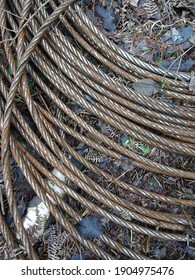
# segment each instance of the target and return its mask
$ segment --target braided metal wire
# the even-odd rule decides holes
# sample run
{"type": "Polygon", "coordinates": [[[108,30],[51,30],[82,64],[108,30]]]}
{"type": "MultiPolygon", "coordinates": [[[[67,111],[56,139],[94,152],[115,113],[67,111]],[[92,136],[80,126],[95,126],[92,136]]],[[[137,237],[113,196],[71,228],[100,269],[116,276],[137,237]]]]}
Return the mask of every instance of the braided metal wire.
{"type": "MultiPolygon", "coordinates": [[[[195,204],[194,199],[180,199],[139,188],[105,171],[85,158],[58,133],[57,128],[73,138],[114,160],[120,161],[126,156],[134,166],[157,173],[182,178],[195,179],[195,173],[188,170],[175,168],[150,159],[124,146],[100,132],[70,108],[62,99],[67,98],[82,107],[85,111],[124,133],[148,145],[173,153],[194,157],[195,124],[194,93],[189,90],[190,75],[168,71],[146,63],[119,48],[107,39],[89,20],[74,0],[65,0],[48,1],[36,0],[32,1],[26,0],[8,1],[0,0],[0,20],[2,43],[8,65],[12,70],[12,76],[7,71],[5,65],[0,64],[0,101],[1,159],[3,163],[4,187],[11,214],[19,237],[30,259],[39,259],[32,245],[19,213],[13,188],[10,167],[10,155],[15,160],[33,189],[56,219],[75,239],[101,259],[114,259],[119,252],[132,259],[147,259],[148,257],[131,249],[105,232],[98,239],[110,248],[109,252],[90,240],[83,239],[75,227],[65,217],[62,212],[66,213],[78,223],[83,217],[51,189],[46,179],[56,185],[77,202],[115,224],[141,234],[166,240],[187,242],[186,230],[192,227],[193,211],[195,204]],[[182,105],[172,105],[138,93],[108,76],[100,70],[69,41],[70,35],[86,51],[100,63],[130,82],[135,82],[142,78],[151,78],[160,84],[165,83],[165,88],[159,90],[169,97],[180,101],[182,105]],[[178,214],[155,211],[120,197],[94,180],[77,168],[65,154],[64,150],[94,174],[101,177],[114,184],[115,186],[138,196],[156,200],[169,205],[179,205],[190,208],[189,214],[178,214]],[[56,117],[45,104],[40,104],[32,94],[27,80],[30,76],[44,94],[43,99],[48,99],[87,134],[76,130],[56,117]],[[21,145],[13,132],[15,128],[27,142],[51,167],[55,168],[65,176],[67,180],[83,191],[79,192],[57,178],[25,147],[21,145]],[[14,100],[18,93],[22,97],[29,113],[37,127],[37,132],[31,129],[14,100]],[[182,101],[188,102],[191,106],[184,106],[182,101]],[[47,195],[55,201],[55,206],[47,195]],[[89,133],[94,138],[88,137],[89,133]]],[[[13,236],[0,210],[0,229],[8,245],[15,249],[18,242],[13,236]]]]}

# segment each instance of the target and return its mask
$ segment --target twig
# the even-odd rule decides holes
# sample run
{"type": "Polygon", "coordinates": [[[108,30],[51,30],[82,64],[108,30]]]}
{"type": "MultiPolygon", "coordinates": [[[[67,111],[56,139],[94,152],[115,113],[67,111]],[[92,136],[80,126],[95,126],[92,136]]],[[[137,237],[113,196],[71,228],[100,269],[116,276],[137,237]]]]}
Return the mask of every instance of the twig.
{"type": "Polygon", "coordinates": [[[167,14],[168,18],[168,20],[170,27],[171,34],[173,47],[175,47],[175,42],[173,36],[174,38],[173,34],[173,31],[172,26],[171,28],[172,23],[168,7],[167,8],[167,4],[165,0],[161,0],[167,14]]]}
{"type": "Polygon", "coordinates": [[[0,7],[0,11],[1,10],[16,17],[20,19],[27,20],[29,19],[25,18],[24,18],[17,15],[7,10],[0,7]]]}
{"type": "Polygon", "coordinates": [[[114,183],[120,178],[126,174],[128,172],[132,170],[130,169],[129,169],[124,172],[118,177],[110,183],[107,187],[108,187],[114,183]]]}
{"type": "Polygon", "coordinates": [[[1,28],[3,28],[8,31],[16,33],[16,30],[10,29],[4,26],[0,25],[1,28]]]}
{"type": "MultiPolygon", "coordinates": [[[[172,66],[178,59],[182,58],[182,56],[183,56],[187,53],[192,49],[195,47],[194,45],[192,46],[184,52],[174,60],[168,68],[167,71],[169,71],[172,66]]],[[[177,69],[177,71],[178,71],[178,70],[177,69]]]]}
{"type": "Polygon", "coordinates": [[[192,221],[188,216],[184,208],[182,208],[182,210],[186,218],[189,223],[190,227],[194,232],[195,230],[195,229],[192,223],[192,221]]]}

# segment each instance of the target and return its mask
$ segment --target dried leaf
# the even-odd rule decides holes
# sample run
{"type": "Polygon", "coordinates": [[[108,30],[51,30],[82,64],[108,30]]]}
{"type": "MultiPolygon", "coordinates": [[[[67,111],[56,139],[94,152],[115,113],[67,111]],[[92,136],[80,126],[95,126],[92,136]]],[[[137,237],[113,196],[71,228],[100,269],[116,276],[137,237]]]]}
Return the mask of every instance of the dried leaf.
{"type": "Polygon", "coordinates": [[[26,210],[26,205],[23,199],[20,199],[19,201],[18,210],[21,217],[23,217],[24,214],[26,210]]]}
{"type": "Polygon", "coordinates": [[[129,1],[132,6],[137,7],[138,5],[139,0],[131,0],[129,1]]]}
{"type": "Polygon", "coordinates": [[[122,171],[133,171],[135,168],[136,167],[131,164],[127,162],[121,162],[121,163],[120,167],[124,170],[122,171]]]}
{"type": "Polygon", "coordinates": [[[89,239],[93,238],[98,237],[104,232],[104,228],[102,224],[101,220],[99,217],[95,217],[91,216],[93,217],[87,217],[80,221],[78,225],[76,227],[81,236],[85,239],[89,239]]]}
{"type": "Polygon", "coordinates": [[[154,0],[145,0],[143,6],[144,10],[145,9],[147,16],[148,19],[160,19],[160,12],[159,5],[158,7],[154,0]]]}
{"type": "Polygon", "coordinates": [[[194,44],[195,46],[195,33],[193,34],[192,35],[189,39],[188,39],[190,43],[194,44]]]}
{"type": "Polygon", "coordinates": [[[185,42],[187,40],[191,38],[193,30],[191,27],[182,27],[177,29],[180,35],[180,39],[176,41],[176,44],[181,44],[185,42]]]}
{"type": "Polygon", "coordinates": [[[195,250],[194,250],[191,248],[187,246],[185,248],[185,252],[186,252],[188,256],[194,259],[195,259],[195,250]]]}
{"type": "Polygon", "coordinates": [[[181,63],[177,61],[173,61],[163,62],[162,66],[167,69],[172,70],[185,72],[190,71],[190,70],[195,64],[195,60],[188,59],[186,60],[181,62],[181,63]]]}
{"type": "Polygon", "coordinates": [[[46,244],[47,252],[48,256],[47,259],[52,260],[62,260],[62,259],[66,260],[71,258],[72,254],[75,255],[77,250],[72,238],[71,238],[70,234],[63,229],[59,224],[54,224],[56,225],[52,225],[44,232],[43,237],[43,242],[45,246],[46,244]]]}
{"type": "Polygon", "coordinates": [[[156,248],[155,248],[154,252],[156,259],[160,260],[161,259],[165,258],[166,256],[166,247],[158,247],[156,248]]]}
{"type": "Polygon", "coordinates": [[[15,183],[20,183],[24,181],[25,179],[25,177],[22,172],[20,168],[18,167],[17,166],[15,170],[17,174],[17,178],[15,183]]]}
{"type": "Polygon", "coordinates": [[[86,260],[86,256],[83,254],[76,254],[72,256],[71,259],[72,260],[86,260]]]}
{"type": "Polygon", "coordinates": [[[150,79],[142,79],[138,81],[134,83],[133,82],[133,86],[132,84],[134,90],[138,93],[146,96],[151,96],[159,92],[160,88],[160,86],[154,81],[150,79]]]}
{"type": "Polygon", "coordinates": [[[174,26],[171,30],[167,31],[164,35],[164,42],[166,42],[168,44],[172,44],[173,40],[176,45],[182,44],[187,40],[191,38],[192,34],[193,31],[191,27],[187,27],[177,28],[177,30],[174,26]]]}
{"type": "Polygon", "coordinates": [[[117,25],[120,17],[118,12],[115,12],[113,8],[112,7],[108,9],[105,8],[99,5],[96,5],[96,11],[99,16],[102,17],[102,21],[104,28],[110,32],[115,32],[116,30],[117,25]]]}
{"type": "Polygon", "coordinates": [[[174,43],[179,40],[180,40],[180,34],[178,30],[174,27],[172,28],[170,29],[172,30],[168,30],[164,35],[164,42],[168,44],[172,44],[174,41],[174,43]]]}
{"type": "Polygon", "coordinates": [[[71,161],[77,168],[81,170],[84,166],[75,158],[73,157],[72,156],[71,161]]]}
{"type": "Polygon", "coordinates": [[[94,13],[91,9],[87,9],[86,12],[87,15],[90,20],[95,24],[97,24],[97,20],[94,13]]]}
{"type": "Polygon", "coordinates": [[[113,128],[112,127],[101,120],[98,120],[97,125],[100,129],[101,133],[107,136],[109,136],[113,130],[113,128]]]}

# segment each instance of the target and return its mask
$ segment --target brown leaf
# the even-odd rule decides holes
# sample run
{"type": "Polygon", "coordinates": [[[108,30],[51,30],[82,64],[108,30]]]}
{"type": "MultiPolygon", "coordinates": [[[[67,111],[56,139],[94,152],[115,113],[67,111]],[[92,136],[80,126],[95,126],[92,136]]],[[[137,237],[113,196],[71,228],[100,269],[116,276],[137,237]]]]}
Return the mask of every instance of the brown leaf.
{"type": "Polygon", "coordinates": [[[136,92],[146,96],[151,96],[159,92],[160,88],[160,86],[154,81],[150,79],[142,79],[134,83],[133,84],[133,88],[136,92]]]}

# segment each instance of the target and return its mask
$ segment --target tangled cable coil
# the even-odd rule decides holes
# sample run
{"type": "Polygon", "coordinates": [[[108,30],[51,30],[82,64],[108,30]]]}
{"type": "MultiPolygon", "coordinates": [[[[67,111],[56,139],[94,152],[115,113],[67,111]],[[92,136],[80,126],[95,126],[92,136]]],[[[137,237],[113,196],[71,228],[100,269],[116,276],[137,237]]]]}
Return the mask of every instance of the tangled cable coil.
{"type": "MultiPolygon", "coordinates": [[[[194,95],[189,89],[191,74],[169,71],[149,64],[120,49],[94,26],[74,0],[58,0],[10,1],[0,0],[1,11],[0,16],[1,34],[4,50],[12,75],[8,73],[2,62],[0,70],[0,109],[1,146],[3,167],[4,187],[10,211],[14,221],[17,233],[30,259],[39,258],[25,229],[17,207],[17,202],[14,194],[10,169],[10,155],[15,160],[33,189],[58,222],[78,241],[101,259],[112,259],[116,257],[91,241],[83,238],[72,223],[63,215],[62,210],[78,222],[82,219],[81,215],[60,197],[50,186],[45,179],[47,179],[84,206],[116,224],[142,234],[166,240],[187,241],[186,228],[192,226],[192,215],[165,213],[152,210],[121,198],[92,179],[73,164],[64,151],[96,175],[101,176],[121,188],[136,195],[163,202],[167,204],[181,205],[193,208],[195,204],[193,199],[180,199],[139,188],[122,180],[107,172],[83,156],[62,137],[60,131],[87,145],[97,151],[120,162],[124,157],[139,168],[173,177],[195,179],[195,173],[165,165],[152,160],[137,152],[127,148],[102,133],[72,110],[62,98],[67,98],[98,119],[143,143],[168,152],[193,157],[195,153],[195,124],[194,95]],[[168,97],[189,105],[172,105],[141,94],[108,76],[91,62],[91,57],[127,81],[135,82],[146,77],[166,86],[159,90],[168,97]],[[44,94],[41,99],[47,98],[77,125],[92,136],[82,133],[58,118],[44,104],[40,104],[32,95],[28,81],[30,77],[44,94]],[[66,178],[90,197],[85,196],[59,179],[45,167],[45,165],[20,143],[13,132],[14,127],[29,144],[52,168],[57,170],[66,178]],[[17,93],[21,95],[35,124],[39,133],[34,132],[26,121],[14,100],[17,93]],[[78,45],[89,54],[89,58],[81,53],[69,39],[70,35],[78,45]],[[119,213],[127,214],[132,218],[128,221],[119,213]]],[[[99,239],[115,251],[134,259],[147,259],[147,257],[116,240],[104,232],[99,239]]],[[[0,229],[8,245],[17,248],[17,241],[6,222],[4,215],[0,210],[0,229]]]]}

